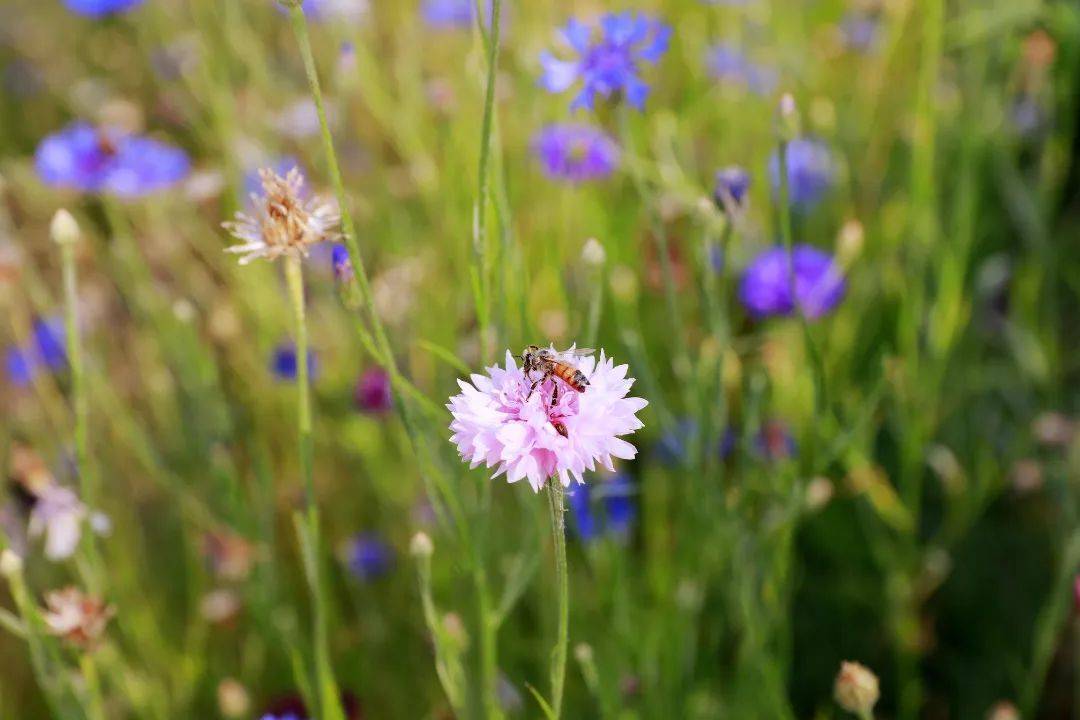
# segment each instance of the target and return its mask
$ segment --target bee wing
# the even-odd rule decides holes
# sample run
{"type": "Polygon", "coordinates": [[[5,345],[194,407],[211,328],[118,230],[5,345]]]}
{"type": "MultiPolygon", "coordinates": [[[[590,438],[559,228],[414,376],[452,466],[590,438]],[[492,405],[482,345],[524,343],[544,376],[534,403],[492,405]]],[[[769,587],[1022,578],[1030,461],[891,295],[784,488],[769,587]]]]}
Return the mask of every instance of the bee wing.
{"type": "Polygon", "coordinates": [[[572,357],[586,357],[594,354],[595,350],[591,348],[578,348],[575,345],[559,354],[572,357]]]}

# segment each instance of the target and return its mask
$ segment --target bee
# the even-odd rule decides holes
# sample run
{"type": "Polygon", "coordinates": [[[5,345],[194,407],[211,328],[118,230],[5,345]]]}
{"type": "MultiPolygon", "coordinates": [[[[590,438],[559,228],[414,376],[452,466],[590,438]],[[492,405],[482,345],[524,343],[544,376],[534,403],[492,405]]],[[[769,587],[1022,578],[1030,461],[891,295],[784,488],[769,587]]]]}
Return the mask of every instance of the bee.
{"type": "MultiPolygon", "coordinates": [[[[550,378],[557,378],[574,391],[584,393],[590,383],[585,375],[572,364],[572,358],[592,355],[594,350],[573,348],[560,352],[530,344],[523,351],[521,357],[524,372],[527,378],[533,378],[535,373],[541,373],[540,377],[532,381],[526,400],[530,398],[535,390],[550,378]]],[[[557,420],[551,420],[552,425],[558,433],[564,437],[569,437],[565,424],[557,420]]],[[[551,406],[557,406],[561,383],[555,382],[553,388],[551,406]]]]}

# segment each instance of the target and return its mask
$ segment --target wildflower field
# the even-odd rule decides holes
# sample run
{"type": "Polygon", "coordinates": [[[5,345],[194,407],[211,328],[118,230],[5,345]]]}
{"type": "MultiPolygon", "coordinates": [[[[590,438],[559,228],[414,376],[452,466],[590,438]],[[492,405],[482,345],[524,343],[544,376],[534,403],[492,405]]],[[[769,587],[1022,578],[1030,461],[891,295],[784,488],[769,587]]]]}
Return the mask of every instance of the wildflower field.
{"type": "Polygon", "coordinates": [[[0,720],[677,719],[1077,720],[1080,703],[1080,2],[1064,0],[3,0],[0,4],[0,595],[0,720]]]}

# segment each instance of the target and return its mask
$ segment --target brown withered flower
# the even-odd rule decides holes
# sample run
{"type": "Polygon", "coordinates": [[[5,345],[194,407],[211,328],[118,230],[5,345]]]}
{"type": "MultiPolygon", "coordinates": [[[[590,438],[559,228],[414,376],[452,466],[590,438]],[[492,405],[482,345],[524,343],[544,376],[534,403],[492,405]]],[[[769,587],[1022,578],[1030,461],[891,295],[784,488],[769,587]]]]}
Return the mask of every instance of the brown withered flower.
{"type": "Polygon", "coordinates": [[[45,597],[46,608],[42,613],[42,618],[49,633],[63,639],[84,650],[92,649],[100,639],[110,618],[115,614],[114,608],[108,606],[99,598],[85,594],[73,585],[65,588],[47,593],[45,597]]]}
{"type": "Polygon", "coordinates": [[[203,538],[203,551],[210,565],[211,569],[218,578],[231,581],[242,581],[248,577],[255,561],[255,548],[251,542],[239,535],[229,532],[209,532],[203,538]]]}
{"type": "Polygon", "coordinates": [[[263,193],[251,195],[252,214],[238,212],[234,221],[223,223],[223,227],[241,242],[224,250],[241,255],[239,263],[243,265],[257,258],[276,259],[283,255],[307,256],[311,247],[322,242],[336,240],[340,235],[334,230],[340,219],[335,206],[316,197],[305,197],[302,191],[304,180],[298,168],[294,167],[283,177],[268,168],[259,170],[263,193]]]}

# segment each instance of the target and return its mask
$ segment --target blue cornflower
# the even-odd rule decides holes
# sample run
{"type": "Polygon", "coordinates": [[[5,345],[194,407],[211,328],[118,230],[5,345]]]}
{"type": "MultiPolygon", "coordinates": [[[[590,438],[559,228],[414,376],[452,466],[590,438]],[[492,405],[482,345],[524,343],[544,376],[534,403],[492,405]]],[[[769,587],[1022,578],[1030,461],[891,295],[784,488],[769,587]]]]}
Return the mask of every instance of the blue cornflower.
{"type": "Polygon", "coordinates": [[[625,537],[632,528],[637,516],[636,505],[632,498],[637,491],[629,474],[619,472],[610,477],[608,481],[589,484],[575,484],[567,490],[568,503],[571,511],[572,526],[581,541],[590,542],[606,534],[618,537],[625,537]],[[599,511],[595,506],[599,500],[599,511]]]}
{"type": "Polygon", "coordinates": [[[681,418],[674,429],[666,432],[662,435],[655,449],[658,458],[663,465],[677,465],[682,461],[687,452],[687,443],[697,437],[699,430],[697,422],[691,418],[681,418]]]}
{"type": "Polygon", "coordinates": [[[630,531],[637,516],[637,508],[632,498],[636,491],[632,479],[626,473],[617,473],[601,488],[606,521],[606,530],[618,535],[625,535],[630,531]]]}
{"type": "Polygon", "coordinates": [[[639,77],[640,62],[656,63],[667,49],[671,34],[670,27],[643,13],[607,13],[600,19],[599,36],[595,39],[593,29],[572,18],[561,32],[561,36],[579,57],[574,60],[560,60],[545,50],[539,57],[545,73],[540,83],[549,91],[555,93],[564,92],[580,80],[582,88],[571,104],[571,109],[592,108],[597,94],[608,99],[618,92],[634,107],[642,110],[650,88],[639,77]]]}
{"type": "Polygon", "coordinates": [[[9,382],[15,387],[26,387],[31,383],[36,372],[36,364],[31,354],[17,347],[11,347],[6,350],[4,359],[5,371],[9,382]]]}
{"type": "Polygon", "coordinates": [[[749,91],[759,95],[769,95],[774,92],[779,81],[779,73],[772,67],[751,61],[741,50],[729,44],[723,43],[710,47],[706,54],[705,63],[711,76],[718,81],[746,86],[749,91]]]}
{"type": "Polygon", "coordinates": [[[51,370],[60,370],[67,364],[66,335],[64,323],[61,318],[52,318],[45,320],[39,320],[34,323],[32,331],[34,343],[38,358],[43,365],[51,370]]]}
{"type": "Polygon", "coordinates": [[[729,205],[741,206],[751,185],[751,176],[744,168],[737,166],[730,166],[716,171],[713,196],[717,207],[723,210],[727,209],[729,205]]]}
{"type": "Polygon", "coordinates": [[[73,12],[85,16],[98,18],[111,14],[124,12],[141,4],[144,0],[63,0],[66,7],[73,12]]]}
{"type": "MultiPolygon", "coordinates": [[[[757,318],[792,314],[793,306],[788,269],[788,253],[782,246],[776,246],[763,252],[753,260],[744,273],[739,290],[739,298],[750,314],[757,318]]],[[[795,279],[795,294],[802,313],[808,318],[813,319],[823,316],[837,306],[845,294],[846,283],[838,265],[828,253],[808,245],[796,245],[792,256],[795,279]]]]}
{"type": "Polygon", "coordinates": [[[351,261],[347,248],[341,244],[336,244],[332,246],[331,255],[331,263],[334,274],[336,278],[339,282],[348,282],[352,280],[353,276],[351,261]]]}
{"type": "MultiPolygon", "coordinates": [[[[790,199],[795,206],[805,208],[817,204],[832,186],[834,171],[832,155],[826,145],[816,140],[803,138],[791,141],[787,147],[787,170],[790,199]]],[[[778,192],[780,183],[779,156],[778,151],[770,158],[769,171],[773,190],[778,192]]]]}
{"type": "Polygon", "coordinates": [[[35,161],[38,175],[47,185],[94,193],[104,193],[126,198],[145,196],[168,188],[183,179],[189,172],[191,162],[182,150],[146,137],[127,134],[111,129],[97,129],[85,122],[76,121],[59,132],[45,138],[38,146],[35,161]]]}
{"type": "Polygon", "coordinates": [[[375,579],[387,573],[393,563],[394,556],[393,549],[375,533],[359,533],[349,541],[346,560],[349,571],[356,577],[361,580],[367,581],[375,579]]]}
{"type": "MultiPolygon", "coordinates": [[[[274,375],[282,380],[291,381],[296,379],[298,370],[297,353],[295,345],[291,343],[281,343],[273,352],[270,364],[270,368],[274,375]]],[[[308,361],[309,375],[313,377],[316,373],[316,359],[313,351],[308,350],[308,361]]]]}
{"type": "Polygon", "coordinates": [[[533,138],[533,150],[548,176],[557,179],[579,182],[609,177],[619,164],[620,150],[615,141],[600,129],[583,124],[554,124],[544,128],[533,138]]]}
{"type": "Polygon", "coordinates": [[[577,535],[582,541],[587,542],[594,540],[599,536],[600,531],[596,516],[591,506],[591,487],[586,484],[573,484],[567,491],[568,504],[571,512],[572,525],[577,535]]]}

